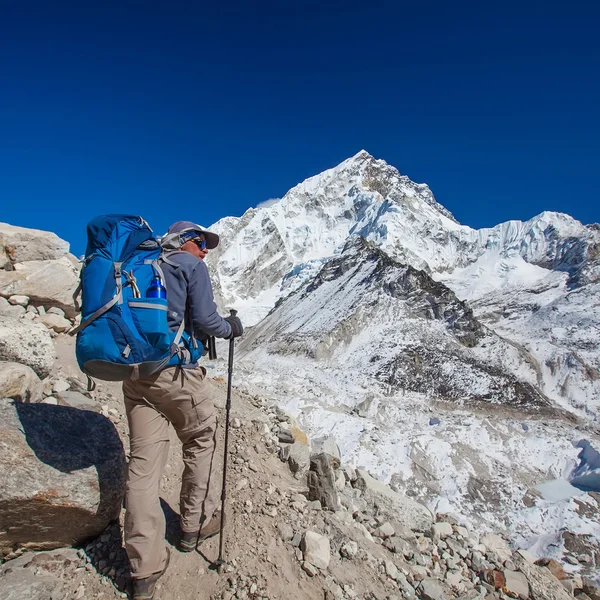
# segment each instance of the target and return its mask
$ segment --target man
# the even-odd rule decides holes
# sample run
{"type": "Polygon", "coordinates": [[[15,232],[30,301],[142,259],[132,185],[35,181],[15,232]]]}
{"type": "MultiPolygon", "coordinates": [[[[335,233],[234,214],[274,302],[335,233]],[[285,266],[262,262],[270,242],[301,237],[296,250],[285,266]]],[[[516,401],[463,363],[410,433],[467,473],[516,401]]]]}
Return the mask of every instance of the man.
{"type": "MultiPolygon", "coordinates": [[[[151,600],[158,580],[168,567],[169,553],[165,543],[165,520],[159,498],[159,488],[169,449],[169,422],[173,425],[182,444],[184,467],[180,497],[181,551],[194,550],[198,542],[220,532],[220,512],[217,508],[218,494],[214,479],[214,455],[217,420],[209,388],[205,381],[206,369],[194,363],[183,368],[170,367],[146,379],[124,382],[123,389],[130,432],[130,463],[126,489],[125,546],[130,560],[135,600],[151,600]]],[[[185,316],[185,330],[202,342],[209,335],[224,338],[242,336],[243,328],[238,316],[223,318],[218,314],[207,268],[203,260],[208,250],[218,246],[219,237],[191,222],[181,221],[171,226],[161,242],[168,253],[166,261],[161,264],[167,292],[169,329],[176,332],[185,316]]]]}

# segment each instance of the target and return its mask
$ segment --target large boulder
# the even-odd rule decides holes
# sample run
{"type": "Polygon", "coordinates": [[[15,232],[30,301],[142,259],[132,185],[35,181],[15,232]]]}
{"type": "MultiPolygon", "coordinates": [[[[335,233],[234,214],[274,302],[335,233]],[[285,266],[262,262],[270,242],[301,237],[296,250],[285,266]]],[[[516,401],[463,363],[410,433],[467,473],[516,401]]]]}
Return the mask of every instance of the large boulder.
{"type": "Polygon", "coordinates": [[[61,258],[69,252],[69,243],[63,240],[51,232],[14,226],[4,223],[0,223],[0,265],[2,261],[2,255],[7,256],[13,264],[28,261],[49,260],[61,258]]]}
{"type": "Polygon", "coordinates": [[[5,316],[10,316],[15,318],[19,318],[26,314],[26,309],[22,306],[17,305],[13,305],[5,298],[0,296],[0,315],[5,316]]]}
{"type": "Polygon", "coordinates": [[[0,315],[0,361],[15,362],[26,365],[33,369],[40,378],[46,377],[50,372],[54,363],[55,351],[49,332],[43,325],[34,323],[24,320],[0,315]]]}
{"type": "Polygon", "coordinates": [[[59,307],[70,317],[74,317],[77,311],[74,304],[73,295],[79,283],[79,271],[74,262],[68,255],[54,260],[45,260],[16,263],[13,271],[0,271],[0,296],[9,297],[13,295],[21,295],[28,296],[33,304],[59,307]]]}
{"type": "Polygon", "coordinates": [[[14,362],[0,361],[0,398],[9,398],[25,402],[40,402],[43,398],[43,384],[33,370],[28,366],[14,362]]]}
{"type": "Polygon", "coordinates": [[[91,537],[99,535],[119,513],[124,492],[125,470],[125,455],[120,439],[112,423],[103,416],[90,411],[45,404],[27,404],[0,398],[0,438],[4,442],[0,456],[0,558],[19,548],[32,549],[50,549],[81,543],[91,537]]]}
{"type": "Polygon", "coordinates": [[[377,505],[380,513],[412,530],[424,532],[430,531],[434,520],[433,515],[429,509],[410,498],[395,492],[388,486],[372,477],[364,469],[357,469],[357,479],[352,485],[362,491],[362,497],[368,504],[377,505]]]}

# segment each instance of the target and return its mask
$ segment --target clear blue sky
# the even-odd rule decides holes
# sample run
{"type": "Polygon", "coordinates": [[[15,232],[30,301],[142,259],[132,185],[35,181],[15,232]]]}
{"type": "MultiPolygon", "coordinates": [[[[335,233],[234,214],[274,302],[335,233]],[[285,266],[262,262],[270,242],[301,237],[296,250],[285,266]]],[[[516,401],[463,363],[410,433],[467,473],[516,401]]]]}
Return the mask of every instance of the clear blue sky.
{"type": "Polygon", "coordinates": [[[430,184],[439,202],[451,210],[460,222],[479,228],[513,218],[526,219],[546,209],[567,212],[586,223],[600,221],[598,185],[600,158],[600,4],[595,1],[446,2],[308,1],[205,2],[105,1],[50,2],[0,0],[0,221],[52,230],[71,242],[75,253],[83,252],[86,221],[99,213],[114,212],[141,214],[161,233],[174,220],[191,219],[208,225],[224,215],[238,215],[267,198],[281,197],[290,187],[364,149],[390,163],[413,180],[430,184]]]}

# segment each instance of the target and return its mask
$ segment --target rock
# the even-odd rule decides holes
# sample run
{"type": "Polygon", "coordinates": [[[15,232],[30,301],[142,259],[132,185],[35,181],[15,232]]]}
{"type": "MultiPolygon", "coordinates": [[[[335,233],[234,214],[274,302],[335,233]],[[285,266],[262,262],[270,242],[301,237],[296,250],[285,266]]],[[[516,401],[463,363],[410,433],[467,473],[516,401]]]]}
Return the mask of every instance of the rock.
{"type": "Polygon", "coordinates": [[[548,558],[541,558],[534,562],[539,566],[545,567],[559,580],[566,579],[567,576],[562,566],[559,562],[554,559],[548,558]]]}
{"type": "Polygon", "coordinates": [[[51,232],[14,226],[4,223],[0,223],[0,245],[5,251],[12,263],[18,263],[26,261],[36,261],[58,259],[66,255],[69,250],[69,244],[51,232]]]}
{"type": "Polygon", "coordinates": [[[453,534],[453,529],[451,524],[446,522],[437,522],[432,525],[432,536],[434,540],[445,539],[453,534]]]}
{"type": "Polygon", "coordinates": [[[8,302],[12,305],[16,305],[24,307],[28,307],[27,306],[30,300],[28,296],[20,295],[13,295],[8,298],[8,302]]]}
{"type": "Polygon", "coordinates": [[[422,600],[448,600],[452,597],[447,592],[440,582],[435,579],[429,578],[422,580],[417,589],[417,592],[422,600]]]}
{"type": "Polygon", "coordinates": [[[24,402],[38,402],[42,400],[43,396],[43,384],[33,370],[29,367],[23,364],[12,362],[0,361],[0,398],[9,398],[24,402]]]}
{"type": "Polygon", "coordinates": [[[20,363],[28,366],[33,369],[40,378],[46,377],[50,372],[54,363],[55,352],[52,340],[47,330],[43,325],[29,322],[24,320],[17,320],[4,316],[0,316],[0,360],[20,363]]]}
{"type": "Polygon", "coordinates": [[[289,430],[284,429],[280,429],[278,433],[278,438],[279,442],[284,443],[291,444],[295,443],[295,439],[293,433],[289,430]]]}
{"type": "Polygon", "coordinates": [[[432,417],[431,419],[430,417],[429,424],[430,426],[439,425],[441,421],[440,420],[440,419],[436,417],[432,417]]]}
{"type": "Polygon", "coordinates": [[[312,440],[312,454],[319,454],[324,453],[328,455],[332,458],[333,468],[338,469],[341,464],[341,455],[339,447],[334,437],[332,436],[325,436],[312,440]]]}
{"type": "Polygon", "coordinates": [[[60,379],[58,379],[52,383],[52,392],[57,393],[68,391],[70,389],[70,385],[68,381],[60,379]]]}
{"type": "Polygon", "coordinates": [[[516,566],[525,576],[529,584],[531,597],[537,600],[565,600],[572,599],[572,597],[552,574],[548,569],[532,564],[523,558],[519,552],[514,554],[512,559],[516,566]]]}
{"type": "Polygon", "coordinates": [[[294,536],[294,532],[292,526],[287,523],[280,523],[277,525],[279,532],[280,536],[283,541],[291,541],[294,536]]]}
{"type": "Polygon", "coordinates": [[[52,313],[47,313],[44,315],[36,316],[35,321],[43,324],[49,329],[53,330],[57,333],[63,333],[68,331],[72,326],[71,322],[67,319],[56,314],[52,313]]]}
{"type": "Polygon", "coordinates": [[[78,286],[79,278],[79,272],[70,259],[65,256],[56,260],[46,260],[18,263],[14,265],[14,271],[0,271],[0,295],[7,297],[14,295],[27,295],[33,303],[47,306],[56,306],[64,310],[67,315],[72,318],[76,316],[76,311],[73,299],[73,294],[78,286]]]}
{"type": "Polygon", "coordinates": [[[336,476],[335,482],[335,486],[338,491],[343,491],[346,485],[346,478],[344,473],[340,470],[336,471],[333,472],[336,476]]]}
{"type": "Polygon", "coordinates": [[[384,565],[385,571],[388,577],[394,580],[398,579],[399,573],[398,569],[396,566],[390,559],[384,561],[384,565]]]}
{"type": "Polygon", "coordinates": [[[600,588],[595,581],[587,577],[582,577],[582,586],[584,593],[588,595],[592,600],[600,600],[600,588]]]}
{"type": "Polygon", "coordinates": [[[0,315],[10,316],[16,319],[21,317],[26,314],[26,309],[22,306],[10,304],[6,298],[0,297],[0,315]]]}
{"type": "Polygon", "coordinates": [[[301,566],[304,571],[311,577],[313,577],[318,574],[318,569],[310,563],[306,561],[304,561],[301,566]]]}
{"type": "Polygon", "coordinates": [[[328,568],[330,560],[330,544],[328,538],[308,529],[303,536],[300,547],[303,552],[303,556],[305,561],[320,569],[324,570],[328,568]]]}
{"type": "Polygon", "coordinates": [[[60,574],[56,574],[46,569],[31,568],[32,557],[29,553],[0,565],[0,595],[3,600],[62,600],[67,597],[66,583],[61,580],[60,574]]]}
{"type": "Polygon", "coordinates": [[[402,525],[416,531],[429,531],[433,522],[433,515],[426,507],[411,499],[395,492],[386,485],[373,478],[364,469],[357,469],[357,479],[353,486],[363,491],[363,498],[370,504],[377,503],[380,512],[392,520],[396,520],[402,525]]]}
{"type": "Polygon", "coordinates": [[[231,427],[234,429],[240,429],[242,425],[240,419],[236,417],[232,419],[231,423],[231,427]]]}
{"type": "Polygon", "coordinates": [[[505,569],[503,573],[505,581],[503,591],[512,598],[518,598],[521,600],[527,600],[529,597],[529,585],[526,577],[522,572],[505,569]]]}
{"type": "Polygon", "coordinates": [[[100,412],[100,406],[96,401],[76,391],[66,391],[62,392],[57,392],[56,395],[60,402],[70,407],[82,410],[88,410],[96,412],[100,412]]]}
{"type": "Polygon", "coordinates": [[[51,306],[46,312],[48,314],[53,314],[57,315],[61,317],[66,317],[65,312],[61,309],[55,306],[51,306]]]}
{"type": "Polygon", "coordinates": [[[357,541],[351,540],[343,543],[340,548],[340,555],[345,558],[352,559],[357,556],[358,552],[358,546],[357,541]]]}
{"type": "Polygon", "coordinates": [[[0,269],[3,269],[12,270],[12,263],[6,252],[6,250],[4,246],[0,242],[0,269]]]}
{"type": "Polygon", "coordinates": [[[307,484],[309,488],[308,500],[319,500],[323,508],[335,511],[339,509],[339,500],[337,490],[335,484],[335,475],[330,460],[330,455],[323,453],[310,455],[310,470],[307,476],[307,484]]]}
{"type": "Polygon", "coordinates": [[[310,449],[304,444],[295,443],[295,444],[286,446],[288,450],[288,455],[287,460],[290,471],[294,474],[296,478],[300,478],[309,469],[310,463],[310,449]]]}
{"type": "Polygon", "coordinates": [[[386,521],[375,530],[372,535],[375,537],[378,537],[382,539],[385,539],[393,536],[395,532],[393,527],[390,523],[386,521]]]}
{"type": "Polygon", "coordinates": [[[496,534],[486,534],[481,537],[481,543],[485,545],[486,549],[494,554],[498,561],[503,564],[506,560],[510,560],[512,555],[512,550],[506,541],[500,536],[496,534]]]}
{"type": "Polygon", "coordinates": [[[70,546],[100,534],[120,512],[124,489],[125,457],[121,441],[112,423],[100,415],[67,407],[38,404],[26,404],[0,398],[0,438],[4,442],[0,458],[0,556],[4,556],[17,548],[31,549],[70,546]]]}
{"type": "Polygon", "coordinates": [[[357,474],[355,469],[353,467],[346,465],[342,466],[342,470],[347,481],[351,483],[355,482],[357,478],[357,474]]]}

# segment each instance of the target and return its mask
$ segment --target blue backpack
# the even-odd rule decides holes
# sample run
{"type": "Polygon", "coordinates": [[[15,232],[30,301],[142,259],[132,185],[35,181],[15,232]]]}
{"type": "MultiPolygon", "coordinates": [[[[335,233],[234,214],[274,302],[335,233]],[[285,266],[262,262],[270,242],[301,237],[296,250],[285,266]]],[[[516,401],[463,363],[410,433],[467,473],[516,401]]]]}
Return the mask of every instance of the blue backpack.
{"type": "Polygon", "coordinates": [[[81,323],[72,333],[77,334],[76,357],[81,370],[89,377],[113,381],[144,378],[171,365],[181,365],[197,361],[203,352],[194,338],[185,332],[185,319],[176,332],[170,332],[167,323],[167,302],[165,298],[145,297],[155,276],[165,281],[160,265],[168,259],[148,224],[140,217],[124,215],[102,215],[90,221],[87,227],[87,244],[79,289],[82,294],[81,323]]]}

